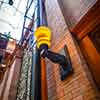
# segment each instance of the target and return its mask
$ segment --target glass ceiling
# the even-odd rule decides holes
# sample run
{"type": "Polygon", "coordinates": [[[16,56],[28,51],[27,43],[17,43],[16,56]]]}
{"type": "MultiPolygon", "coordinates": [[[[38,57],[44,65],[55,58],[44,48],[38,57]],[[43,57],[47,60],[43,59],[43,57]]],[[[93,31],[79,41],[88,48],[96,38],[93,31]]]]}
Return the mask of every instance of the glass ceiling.
{"type": "MultiPolygon", "coordinates": [[[[0,0],[0,33],[5,34],[6,34],[10,32],[12,38],[13,37],[15,39],[20,40],[22,32],[24,20],[24,17],[26,9],[27,4],[31,4],[30,3],[32,0],[13,0],[14,4],[13,2],[13,5],[10,5],[8,4],[9,0],[0,0]],[[29,3],[27,3],[28,1],[29,3]]],[[[28,11],[27,16],[32,17],[32,15],[34,11],[34,2],[31,6],[30,10],[28,11]]],[[[28,26],[28,25],[30,21],[30,19],[27,19],[27,21],[25,25],[28,26]]]]}

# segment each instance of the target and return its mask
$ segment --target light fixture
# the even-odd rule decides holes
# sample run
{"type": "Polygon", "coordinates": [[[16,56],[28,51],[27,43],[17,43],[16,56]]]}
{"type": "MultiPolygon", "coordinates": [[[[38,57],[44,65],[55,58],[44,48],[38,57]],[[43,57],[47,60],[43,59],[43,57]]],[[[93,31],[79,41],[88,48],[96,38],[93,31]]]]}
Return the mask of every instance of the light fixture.
{"type": "Polygon", "coordinates": [[[38,28],[37,29],[34,34],[35,34],[35,36],[37,40],[37,48],[39,48],[40,56],[44,57],[45,58],[46,57],[53,62],[56,63],[60,65],[60,69],[61,79],[62,80],[66,79],[66,77],[73,73],[73,70],[71,62],[68,51],[66,45],[64,48],[64,54],[62,54],[56,53],[50,50],[49,50],[51,42],[51,32],[49,28],[44,26],[41,26],[38,28]]]}
{"type": "Polygon", "coordinates": [[[9,3],[8,1],[9,5],[13,5],[14,1],[13,3],[13,0],[9,0],[9,3]]]}

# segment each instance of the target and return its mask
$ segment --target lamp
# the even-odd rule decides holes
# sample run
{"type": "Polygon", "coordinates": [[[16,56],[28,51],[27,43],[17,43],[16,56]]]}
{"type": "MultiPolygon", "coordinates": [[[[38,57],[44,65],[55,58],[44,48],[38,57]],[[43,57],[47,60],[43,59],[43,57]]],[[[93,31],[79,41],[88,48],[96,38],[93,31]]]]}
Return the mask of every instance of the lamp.
{"type": "Polygon", "coordinates": [[[36,32],[35,30],[35,34],[37,41],[37,47],[38,47],[40,52],[40,56],[44,57],[45,58],[46,57],[50,60],[55,63],[58,63],[61,67],[61,72],[60,70],[61,74],[61,80],[64,80],[67,76],[73,72],[72,66],[71,63],[69,56],[70,55],[65,55],[67,56],[57,53],[53,52],[49,50],[51,42],[50,39],[51,41],[51,32],[49,28],[44,26],[39,26],[41,27],[37,28],[36,32]]]}

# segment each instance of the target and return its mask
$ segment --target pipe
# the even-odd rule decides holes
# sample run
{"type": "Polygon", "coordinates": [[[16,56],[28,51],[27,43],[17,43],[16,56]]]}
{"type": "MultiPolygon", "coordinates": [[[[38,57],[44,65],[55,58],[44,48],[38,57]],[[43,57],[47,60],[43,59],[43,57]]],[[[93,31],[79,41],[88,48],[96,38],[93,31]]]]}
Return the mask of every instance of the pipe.
{"type": "MultiPolygon", "coordinates": [[[[47,85],[46,72],[46,65],[45,58],[41,57],[41,96],[42,100],[48,100],[48,94],[47,85]]],[[[39,23],[43,26],[47,26],[47,20],[46,15],[45,4],[45,0],[40,0],[40,7],[41,7],[40,11],[41,9],[40,13],[41,11],[40,15],[40,19],[41,23],[39,23]]]]}
{"type": "Polygon", "coordinates": [[[47,85],[46,72],[46,63],[44,58],[42,56],[41,58],[41,96],[42,100],[48,100],[48,96],[47,85]]]}
{"type": "Polygon", "coordinates": [[[41,75],[40,70],[41,70],[40,67],[41,69],[40,62],[40,58],[39,60],[40,56],[39,58],[39,53],[37,49],[36,49],[32,51],[32,75],[31,88],[31,100],[41,100],[41,94],[40,90],[41,88],[41,84],[40,84],[41,82],[40,75],[41,77],[40,73],[41,75]]]}
{"type": "MultiPolygon", "coordinates": [[[[46,73],[46,68],[45,59],[40,57],[40,50],[37,48],[36,48],[31,52],[33,52],[32,57],[32,75],[31,90],[31,100],[48,100],[47,90],[47,86],[46,73]]],[[[37,4],[36,5],[37,7],[34,14],[34,23],[33,27],[34,25],[33,29],[34,27],[34,31],[39,27],[42,25],[48,26],[47,25],[46,14],[44,4],[45,3],[41,0],[37,0],[37,4]],[[37,21],[35,21],[36,20],[37,18],[37,21]]]]}
{"type": "MultiPolygon", "coordinates": [[[[32,65],[32,76],[31,91],[31,100],[41,100],[41,70],[40,55],[39,51],[36,47],[32,52],[33,52],[32,57],[33,64],[32,65]]],[[[34,16],[34,20],[38,19],[37,20],[36,22],[35,20],[33,27],[34,25],[33,29],[34,27],[34,32],[40,25],[40,9],[39,0],[37,0],[36,4],[37,2],[36,6],[37,6],[35,10],[34,16]]]]}
{"type": "MultiPolygon", "coordinates": [[[[37,49],[35,49],[35,58],[33,60],[35,59],[33,67],[34,67],[34,69],[35,73],[32,72],[32,74],[34,74],[33,80],[32,80],[34,84],[31,89],[33,90],[32,93],[32,100],[48,100],[48,97],[47,92],[48,94],[47,90],[47,86],[46,73],[46,68],[45,59],[40,57],[40,51],[37,47],[37,49]],[[34,81],[35,79],[35,83],[34,81]]],[[[39,27],[43,25],[47,25],[46,14],[44,4],[45,3],[41,0],[37,0],[38,7],[37,7],[35,11],[34,20],[36,20],[38,18],[37,22],[34,22],[34,31],[39,27]]]]}

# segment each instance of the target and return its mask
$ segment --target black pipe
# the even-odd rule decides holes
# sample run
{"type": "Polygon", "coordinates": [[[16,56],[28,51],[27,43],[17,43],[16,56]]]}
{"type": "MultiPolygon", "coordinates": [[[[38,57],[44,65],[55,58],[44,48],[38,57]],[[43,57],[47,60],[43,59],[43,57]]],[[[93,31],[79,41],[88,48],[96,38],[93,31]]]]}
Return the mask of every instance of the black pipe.
{"type": "Polygon", "coordinates": [[[34,96],[35,100],[41,100],[41,65],[40,58],[40,54],[37,48],[36,53],[36,67],[35,74],[36,72],[35,83],[35,98],[34,96]]]}
{"type": "MultiPolygon", "coordinates": [[[[40,53],[38,49],[39,48],[35,48],[32,52],[33,52],[32,57],[32,63],[33,61],[32,66],[32,75],[31,90],[31,100],[41,100],[41,66],[40,57],[40,53]]],[[[41,12],[40,8],[41,10],[40,5],[40,0],[37,0],[37,4],[35,5],[38,7],[36,7],[34,16],[34,20],[37,20],[35,21],[34,22],[34,27],[33,25],[34,31],[41,25],[40,23],[42,22],[39,20],[43,20],[40,18],[40,12],[41,12]]]]}
{"type": "Polygon", "coordinates": [[[36,66],[35,68],[36,64],[36,50],[33,49],[32,52],[32,70],[31,74],[32,72],[31,76],[32,74],[31,81],[31,100],[35,100],[35,97],[34,99],[35,95],[35,73],[36,71],[35,70],[36,66]]]}
{"type": "Polygon", "coordinates": [[[32,51],[32,75],[31,88],[31,100],[41,100],[41,78],[40,75],[41,77],[41,73],[40,70],[41,72],[40,59],[40,55],[37,48],[36,49],[32,51]]]}
{"type": "Polygon", "coordinates": [[[48,26],[47,22],[47,18],[45,6],[45,0],[40,0],[40,13],[41,11],[40,16],[40,25],[44,26],[48,26]]]}
{"type": "MultiPolygon", "coordinates": [[[[40,55],[40,51],[37,47],[35,50],[35,55],[32,55],[36,57],[32,59],[35,61],[34,62],[34,66],[33,64],[34,69],[32,69],[36,72],[33,73],[32,71],[33,76],[32,74],[33,79],[32,80],[34,84],[34,86],[33,84],[31,90],[32,88],[32,93],[33,97],[32,95],[32,100],[41,100],[41,66],[40,57],[41,59],[40,55]]],[[[35,13],[34,20],[38,18],[37,22],[34,22],[34,28],[36,28],[34,31],[39,27],[45,25],[43,26],[47,26],[46,12],[45,11],[44,1],[40,0],[37,0],[38,5],[35,11],[35,13]]]]}

